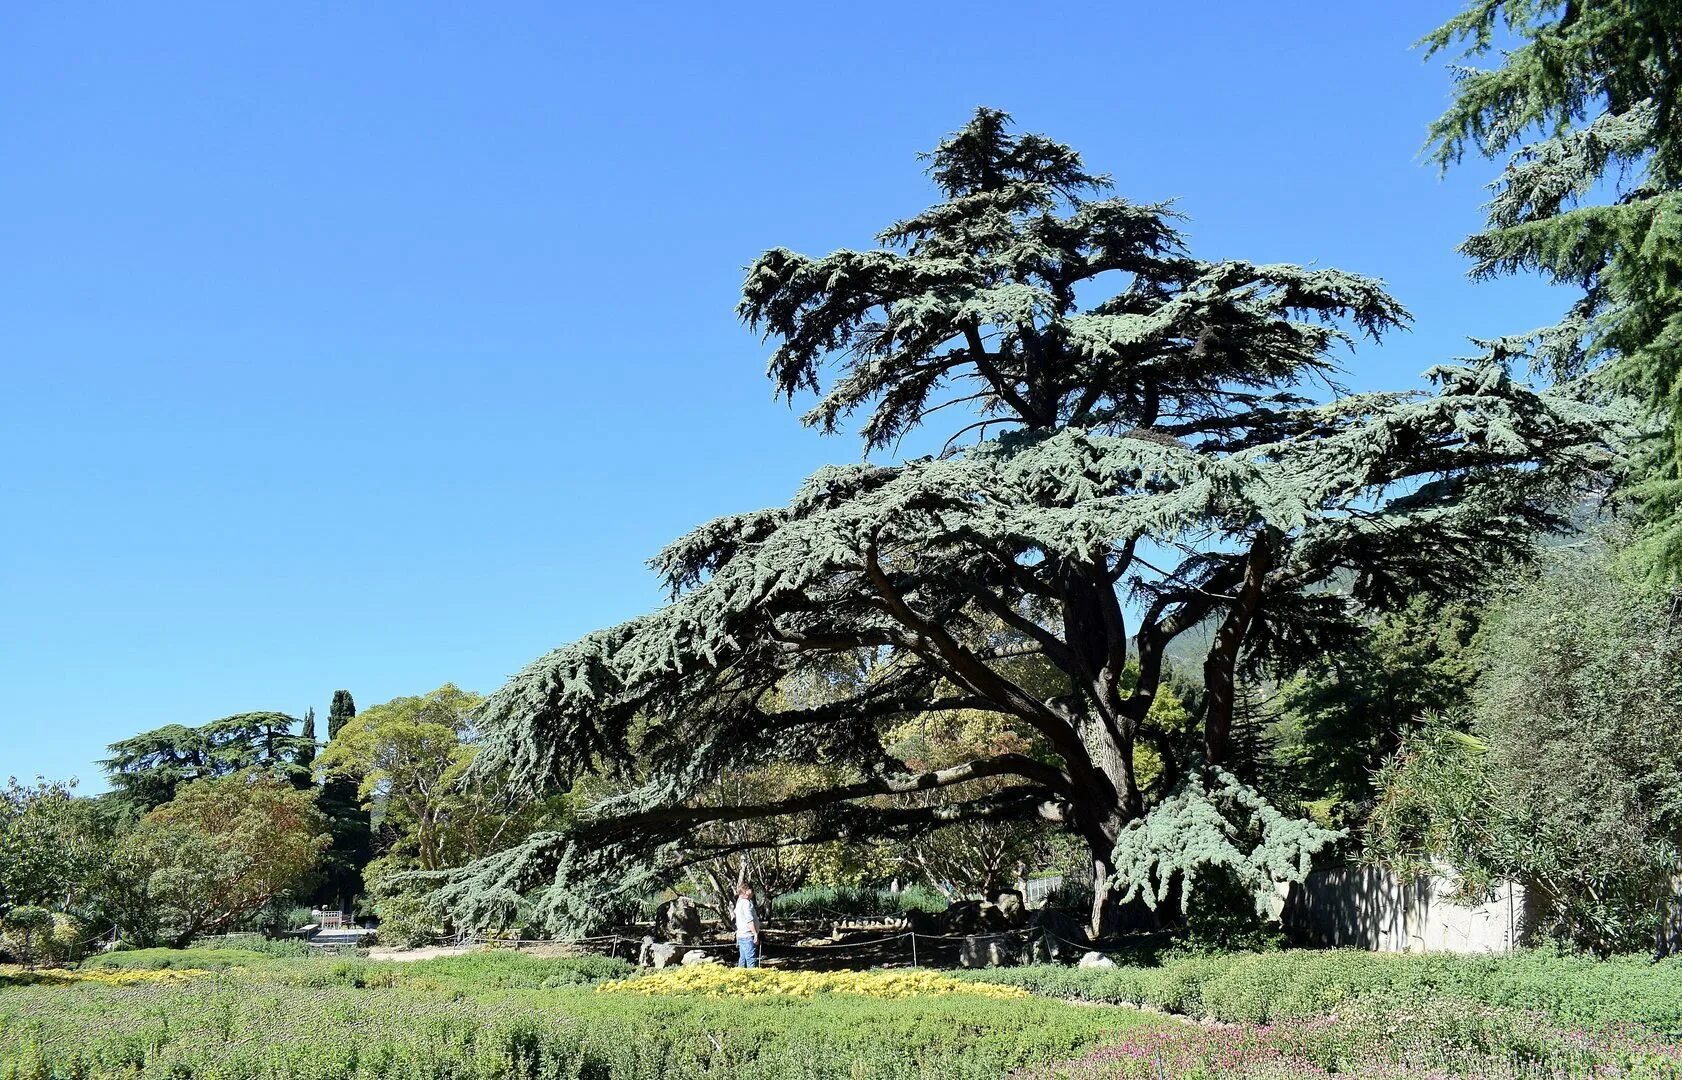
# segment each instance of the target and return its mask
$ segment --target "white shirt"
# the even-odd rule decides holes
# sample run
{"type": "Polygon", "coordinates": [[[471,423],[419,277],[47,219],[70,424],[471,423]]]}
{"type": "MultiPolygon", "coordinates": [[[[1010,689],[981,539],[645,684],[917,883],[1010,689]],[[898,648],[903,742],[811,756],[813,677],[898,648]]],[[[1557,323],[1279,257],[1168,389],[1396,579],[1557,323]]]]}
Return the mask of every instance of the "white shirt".
{"type": "Polygon", "coordinates": [[[735,906],[735,912],[736,932],[738,937],[752,936],[757,928],[757,915],[752,899],[745,896],[739,896],[735,906]]]}

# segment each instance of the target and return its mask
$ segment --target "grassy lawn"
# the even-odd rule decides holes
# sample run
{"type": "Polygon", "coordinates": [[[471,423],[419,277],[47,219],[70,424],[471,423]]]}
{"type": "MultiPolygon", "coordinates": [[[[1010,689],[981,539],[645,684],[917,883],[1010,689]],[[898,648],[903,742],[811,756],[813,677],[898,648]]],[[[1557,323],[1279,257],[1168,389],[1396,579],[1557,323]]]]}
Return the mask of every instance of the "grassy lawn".
{"type": "Polygon", "coordinates": [[[688,969],[641,977],[620,961],[485,953],[400,964],[325,957],[284,957],[227,949],[115,953],[67,973],[0,972],[0,1080],[55,1077],[293,1078],[687,1078],[1133,1078],[1355,1076],[1682,1076],[1682,964],[1583,960],[1538,954],[1504,958],[1378,956],[1348,952],[1293,952],[1181,959],[1110,970],[1029,967],[981,973],[817,973],[688,969]]]}

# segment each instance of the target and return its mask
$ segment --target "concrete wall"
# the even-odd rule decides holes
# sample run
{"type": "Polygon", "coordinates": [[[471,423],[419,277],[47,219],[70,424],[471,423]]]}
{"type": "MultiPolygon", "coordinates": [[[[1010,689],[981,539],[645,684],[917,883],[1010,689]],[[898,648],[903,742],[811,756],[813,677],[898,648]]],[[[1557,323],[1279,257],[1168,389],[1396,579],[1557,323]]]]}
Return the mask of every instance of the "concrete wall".
{"type": "Polygon", "coordinates": [[[1358,866],[1316,871],[1302,885],[1294,886],[1286,900],[1281,920],[1293,941],[1307,945],[1363,948],[1374,951],[1482,953],[1507,952],[1522,944],[1533,921],[1522,885],[1502,885],[1493,901],[1472,908],[1449,900],[1454,884],[1446,875],[1402,880],[1388,870],[1358,866]]]}

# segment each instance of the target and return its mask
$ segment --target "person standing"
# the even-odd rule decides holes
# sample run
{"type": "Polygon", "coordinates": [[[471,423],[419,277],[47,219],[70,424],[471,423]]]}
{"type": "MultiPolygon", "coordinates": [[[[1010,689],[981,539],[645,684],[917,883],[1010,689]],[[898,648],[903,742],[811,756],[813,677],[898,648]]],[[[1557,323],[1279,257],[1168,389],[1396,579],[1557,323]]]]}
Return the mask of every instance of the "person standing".
{"type": "Polygon", "coordinates": [[[738,887],[738,896],[735,907],[736,936],[739,954],[738,967],[757,968],[760,937],[760,924],[753,898],[752,887],[744,881],[738,887]]]}

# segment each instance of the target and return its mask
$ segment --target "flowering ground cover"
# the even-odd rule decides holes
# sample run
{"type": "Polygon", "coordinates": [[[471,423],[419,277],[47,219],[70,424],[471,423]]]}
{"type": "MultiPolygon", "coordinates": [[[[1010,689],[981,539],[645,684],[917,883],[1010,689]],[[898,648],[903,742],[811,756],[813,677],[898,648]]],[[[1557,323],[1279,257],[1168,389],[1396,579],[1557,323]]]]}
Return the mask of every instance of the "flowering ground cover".
{"type": "Polygon", "coordinates": [[[875,998],[915,998],[959,994],[1007,1000],[1030,996],[1026,989],[973,980],[963,980],[928,969],[906,969],[859,971],[802,971],[762,968],[748,970],[711,963],[688,967],[670,968],[644,975],[602,983],[596,988],[601,992],[649,995],[684,994],[749,997],[774,996],[810,998],[818,994],[847,994],[875,998]]]}
{"type": "Polygon", "coordinates": [[[208,974],[206,970],[185,968],[149,969],[80,969],[40,968],[28,969],[13,965],[0,965],[0,987],[13,986],[65,986],[79,984],[119,986],[173,982],[208,974]]]}

